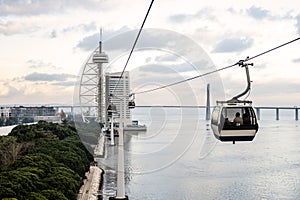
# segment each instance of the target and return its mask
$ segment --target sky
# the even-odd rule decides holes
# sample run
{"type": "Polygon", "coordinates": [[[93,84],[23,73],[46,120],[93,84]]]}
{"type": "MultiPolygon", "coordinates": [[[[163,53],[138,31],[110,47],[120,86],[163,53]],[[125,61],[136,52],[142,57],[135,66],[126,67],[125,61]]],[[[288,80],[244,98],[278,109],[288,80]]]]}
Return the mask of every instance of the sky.
{"type": "MultiPolygon", "coordinates": [[[[105,47],[106,43],[114,44],[119,53],[119,59],[114,60],[121,72],[127,53],[122,45],[125,41],[116,41],[116,37],[139,28],[150,4],[150,0],[54,0],[0,0],[0,104],[73,104],[74,86],[81,75],[81,70],[90,54],[97,48],[99,39],[99,29],[103,28],[103,51],[111,52],[105,47]]],[[[231,0],[226,1],[178,0],[155,0],[144,27],[147,30],[167,30],[186,37],[202,48],[217,69],[230,65],[249,56],[251,57],[281,44],[300,37],[300,2],[292,0],[282,1],[259,1],[247,0],[243,1],[231,0]]],[[[251,60],[255,64],[250,69],[252,88],[249,98],[257,105],[266,106],[300,106],[300,40],[280,49],[251,60]]],[[[131,72],[138,75],[137,70],[145,72],[151,70],[168,76],[160,76],[160,80],[164,79],[163,83],[159,82],[157,74],[149,73],[145,76],[157,85],[170,83],[196,74],[187,75],[190,64],[181,57],[175,55],[184,53],[161,51],[168,48],[161,45],[160,50],[153,51],[133,52],[140,57],[131,60],[131,65],[140,65],[131,72]]],[[[220,72],[214,76],[221,77],[225,98],[229,98],[244,90],[246,84],[244,68],[235,67],[220,72]]],[[[184,104],[204,104],[205,87],[208,82],[214,87],[214,81],[210,82],[206,79],[202,79],[197,82],[189,83],[192,88],[201,92],[195,94],[196,100],[184,102],[184,104]]],[[[158,104],[177,104],[163,95],[169,93],[176,97],[184,98],[186,94],[178,95],[179,91],[184,92],[185,85],[166,92],[158,91],[144,98],[157,100],[156,96],[163,96],[158,104]]],[[[168,43],[166,36],[163,40],[157,33],[157,41],[168,43]]],[[[130,36],[126,44],[133,44],[135,38],[130,36]]],[[[189,49],[189,44],[180,44],[187,45],[183,49],[189,49]]],[[[216,95],[212,89],[212,96],[216,95]]]]}

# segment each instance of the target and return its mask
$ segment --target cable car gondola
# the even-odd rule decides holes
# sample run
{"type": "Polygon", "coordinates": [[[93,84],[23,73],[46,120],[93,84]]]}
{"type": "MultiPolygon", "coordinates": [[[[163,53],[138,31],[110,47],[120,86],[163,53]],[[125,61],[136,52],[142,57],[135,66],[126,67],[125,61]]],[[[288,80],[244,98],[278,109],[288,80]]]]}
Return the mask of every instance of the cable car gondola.
{"type": "Polygon", "coordinates": [[[108,117],[112,117],[112,114],[116,112],[117,111],[116,107],[117,106],[113,104],[109,104],[107,109],[108,117]]]}
{"type": "Polygon", "coordinates": [[[245,67],[246,71],[248,86],[244,92],[234,97],[230,100],[226,101],[217,101],[217,105],[214,109],[212,113],[211,122],[211,127],[213,131],[215,137],[219,140],[223,142],[232,140],[233,144],[237,141],[252,141],[254,138],[258,130],[258,125],[256,116],[254,110],[252,106],[252,101],[244,100],[239,100],[240,97],[243,96],[249,92],[251,84],[249,72],[248,65],[254,65],[252,64],[246,64],[242,59],[239,63],[240,67],[245,67]]]}
{"type": "Polygon", "coordinates": [[[129,101],[128,104],[128,108],[130,109],[134,109],[135,107],[135,102],[133,101],[129,101]]]}
{"type": "Polygon", "coordinates": [[[254,138],[258,130],[258,125],[256,116],[254,110],[251,105],[251,101],[241,101],[236,103],[220,102],[219,100],[218,104],[213,111],[212,114],[211,126],[214,133],[215,137],[221,141],[231,141],[235,144],[235,141],[252,141],[254,138]],[[236,115],[240,115],[242,122],[235,122],[236,115]]]}
{"type": "Polygon", "coordinates": [[[132,97],[131,101],[130,99],[128,103],[128,108],[130,109],[134,109],[135,108],[135,104],[134,100],[135,98],[134,94],[130,94],[129,98],[130,97],[132,97]]]}

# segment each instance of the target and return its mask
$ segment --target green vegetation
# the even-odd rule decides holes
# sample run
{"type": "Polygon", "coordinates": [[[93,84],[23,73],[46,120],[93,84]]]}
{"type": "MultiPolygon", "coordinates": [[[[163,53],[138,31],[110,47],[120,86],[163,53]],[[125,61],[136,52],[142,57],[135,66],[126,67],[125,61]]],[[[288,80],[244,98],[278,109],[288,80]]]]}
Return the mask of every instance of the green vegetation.
{"type": "Polygon", "coordinates": [[[78,122],[77,120],[76,124],[76,128],[81,139],[85,144],[94,145],[98,144],[97,143],[97,139],[100,131],[100,126],[98,122],[92,121],[87,124],[88,123],[78,122]]]}
{"type": "Polygon", "coordinates": [[[93,146],[97,145],[98,141],[98,137],[100,132],[101,132],[100,125],[99,123],[94,121],[90,121],[89,123],[85,123],[80,120],[77,120],[76,123],[76,128],[79,136],[81,140],[84,145],[89,151],[89,152],[93,152],[93,146]]]}
{"type": "Polygon", "coordinates": [[[85,172],[89,170],[89,166],[93,159],[92,155],[89,153],[81,142],[75,129],[67,123],[61,124],[57,124],[42,121],[33,125],[20,125],[14,128],[8,136],[0,137],[0,199],[16,199],[21,200],[25,199],[34,200],[42,200],[46,199],[53,200],[75,199],[83,180],[85,172]]]}

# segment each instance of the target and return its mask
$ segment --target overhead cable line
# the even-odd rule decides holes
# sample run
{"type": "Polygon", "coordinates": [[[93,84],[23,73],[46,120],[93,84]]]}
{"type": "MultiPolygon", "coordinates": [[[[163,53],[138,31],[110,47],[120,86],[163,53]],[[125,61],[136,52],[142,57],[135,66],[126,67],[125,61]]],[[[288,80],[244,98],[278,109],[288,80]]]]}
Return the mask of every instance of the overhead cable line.
{"type": "Polygon", "coordinates": [[[280,48],[294,42],[298,40],[300,40],[300,37],[299,37],[295,39],[287,42],[285,43],[275,47],[271,49],[256,55],[256,56],[251,57],[246,60],[248,61],[258,57],[270,52],[280,48]]]}
{"type": "Polygon", "coordinates": [[[213,73],[221,71],[232,67],[238,64],[232,64],[234,65],[230,65],[223,68],[208,72],[197,76],[186,79],[176,82],[162,86],[156,88],[145,90],[140,92],[136,92],[133,94],[139,94],[146,93],[162,89],[168,87],[179,84],[185,82],[190,81],[194,79],[199,78],[204,76],[209,75],[213,73]]]}
{"type": "Polygon", "coordinates": [[[155,0],[152,0],[150,5],[148,9],[142,24],[140,28],[138,33],[131,50],[128,57],[125,65],[119,78],[117,83],[114,88],[112,94],[113,94],[119,83],[121,79],[122,78],[128,64],[132,54],[136,45],[140,35],[145,23],[147,18],[149,14],[154,1],[155,0]]]}
{"type": "Polygon", "coordinates": [[[133,93],[135,94],[139,94],[152,92],[158,90],[172,86],[195,79],[199,78],[212,74],[223,70],[228,69],[237,65],[242,65],[243,63],[256,58],[263,55],[275,50],[292,43],[298,40],[300,40],[300,37],[280,45],[268,50],[256,55],[251,57],[247,57],[245,60],[241,60],[236,63],[219,69],[215,70],[199,75],[189,78],[176,82],[169,84],[157,87],[152,89],[145,90],[138,92],[133,93]]]}

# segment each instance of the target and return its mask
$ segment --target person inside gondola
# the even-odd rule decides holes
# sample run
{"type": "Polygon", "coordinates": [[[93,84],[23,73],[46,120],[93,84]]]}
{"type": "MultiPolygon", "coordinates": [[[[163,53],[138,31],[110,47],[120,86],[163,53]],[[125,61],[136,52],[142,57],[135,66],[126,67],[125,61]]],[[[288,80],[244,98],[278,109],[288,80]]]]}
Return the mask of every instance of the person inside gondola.
{"type": "Polygon", "coordinates": [[[243,124],[243,119],[241,117],[239,112],[236,113],[233,123],[234,122],[236,126],[244,125],[243,124]]]}
{"type": "Polygon", "coordinates": [[[227,116],[224,121],[224,127],[229,127],[231,124],[227,116]]]}
{"type": "Polygon", "coordinates": [[[230,125],[230,122],[227,116],[225,119],[225,123],[226,125],[230,125]]]}
{"type": "Polygon", "coordinates": [[[249,111],[250,110],[246,109],[244,114],[243,115],[243,123],[245,124],[249,124],[247,125],[251,124],[249,111]]]}

